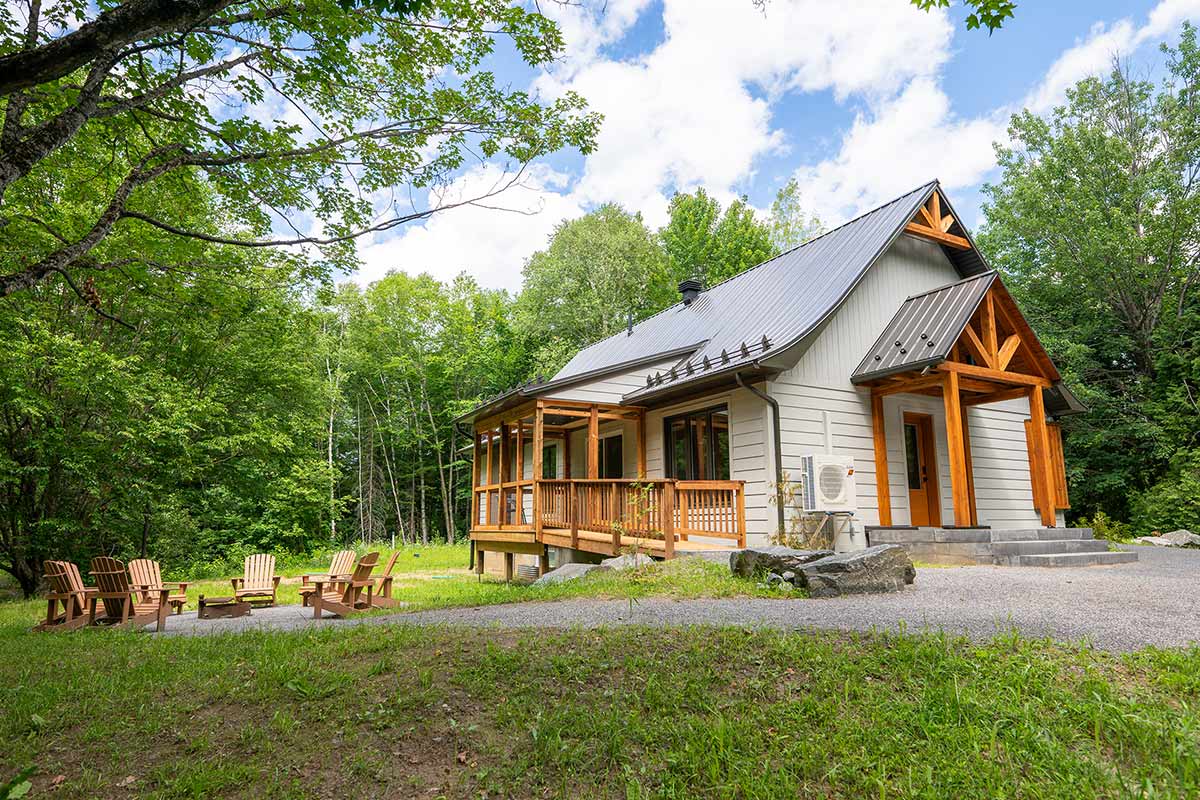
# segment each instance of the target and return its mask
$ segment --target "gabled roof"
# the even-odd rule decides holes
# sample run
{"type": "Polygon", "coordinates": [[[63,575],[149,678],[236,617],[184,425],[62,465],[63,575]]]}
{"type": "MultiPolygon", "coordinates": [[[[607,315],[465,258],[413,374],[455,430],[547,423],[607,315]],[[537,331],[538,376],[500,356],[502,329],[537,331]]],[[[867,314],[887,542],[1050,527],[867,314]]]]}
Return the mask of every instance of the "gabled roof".
{"type": "Polygon", "coordinates": [[[951,350],[997,277],[994,270],[923,293],[908,297],[854,371],[850,381],[857,383],[940,363],[949,357],[951,350]]]}
{"type": "MultiPolygon", "coordinates": [[[[936,180],[917,188],[818,237],[702,292],[691,304],[677,304],[635,325],[630,333],[622,332],[582,349],[554,377],[554,383],[584,374],[597,374],[672,351],[694,346],[678,363],[677,367],[624,397],[627,402],[635,403],[690,382],[746,368],[795,344],[817,328],[837,308],[870,267],[890,245],[938,187],[936,180]]],[[[975,248],[960,250],[942,247],[962,275],[973,275],[987,270],[975,248]]]]}

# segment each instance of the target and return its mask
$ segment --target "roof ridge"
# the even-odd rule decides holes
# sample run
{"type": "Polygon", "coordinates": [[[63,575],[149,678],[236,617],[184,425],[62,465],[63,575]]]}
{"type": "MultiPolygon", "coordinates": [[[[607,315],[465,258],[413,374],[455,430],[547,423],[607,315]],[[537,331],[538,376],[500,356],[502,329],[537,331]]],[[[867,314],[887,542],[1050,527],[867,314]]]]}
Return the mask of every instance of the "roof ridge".
{"type": "MultiPolygon", "coordinates": [[[[812,238],[727,278],[722,280],[703,290],[705,292],[748,274],[782,257],[828,236],[909,196],[925,190],[932,186],[936,187],[940,186],[939,178],[934,179],[907,191],[856,216],[812,238]]],[[[679,301],[639,321],[633,327],[634,331],[639,326],[685,303],[679,301]]],[[[614,333],[583,346],[576,351],[576,355],[608,340],[621,335],[621,333],[614,333]]]]}

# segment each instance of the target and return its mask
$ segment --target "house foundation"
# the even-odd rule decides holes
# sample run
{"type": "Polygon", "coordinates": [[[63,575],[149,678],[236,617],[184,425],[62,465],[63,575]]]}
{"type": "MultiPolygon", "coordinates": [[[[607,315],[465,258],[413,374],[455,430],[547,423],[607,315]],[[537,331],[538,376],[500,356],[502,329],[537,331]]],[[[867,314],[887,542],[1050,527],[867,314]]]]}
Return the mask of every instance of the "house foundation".
{"type": "Polygon", "coordinates": [[[895,544],[903,546],[914,561],[933,564],[954,565],[1036,566],[1053,567],[1108,565],[1137,561],[1137,553],[1109,551],[1107,540],[1095,539],[1091,528],[1051,528],[995,529],[983,527],[897,527],[867,526],[868,545],[895,544]]]}

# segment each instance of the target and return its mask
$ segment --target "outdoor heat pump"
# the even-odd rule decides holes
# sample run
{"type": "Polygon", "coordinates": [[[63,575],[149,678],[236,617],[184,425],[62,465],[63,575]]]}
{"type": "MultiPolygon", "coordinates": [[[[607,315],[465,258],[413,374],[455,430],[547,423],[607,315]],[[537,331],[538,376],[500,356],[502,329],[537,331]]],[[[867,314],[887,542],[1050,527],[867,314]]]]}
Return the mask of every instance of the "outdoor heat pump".
{"type": "Polygon", "coordinates": [[[802,457],[803,510],[807,512],[852,513],[856,511],[856,486],[854,474],[854,461],[852,457],[832,454],[810,454],[802,457]]]}

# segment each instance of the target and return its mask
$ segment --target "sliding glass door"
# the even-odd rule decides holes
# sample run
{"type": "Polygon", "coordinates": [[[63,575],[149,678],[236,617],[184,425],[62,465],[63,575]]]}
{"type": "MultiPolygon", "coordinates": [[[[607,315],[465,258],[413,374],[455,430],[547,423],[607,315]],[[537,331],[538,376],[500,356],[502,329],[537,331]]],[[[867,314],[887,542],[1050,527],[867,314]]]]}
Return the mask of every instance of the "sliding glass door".
{"type": "Polygon", "coordinates": [[[728,409],[724,406],[711,408],[665,419],[665,436],[667,460],[666,467],[668,476],[680,480],[727,480],[730,476],[730,453],[728,409]]]}

